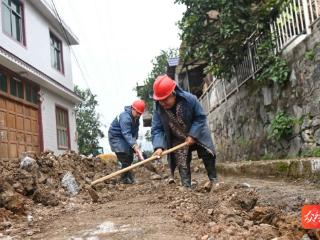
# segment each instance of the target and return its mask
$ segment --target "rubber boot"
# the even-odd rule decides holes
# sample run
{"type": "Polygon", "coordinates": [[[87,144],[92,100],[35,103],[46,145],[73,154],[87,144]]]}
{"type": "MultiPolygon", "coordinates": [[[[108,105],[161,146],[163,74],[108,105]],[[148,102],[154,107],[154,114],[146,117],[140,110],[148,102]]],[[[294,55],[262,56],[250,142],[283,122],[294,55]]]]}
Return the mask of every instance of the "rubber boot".
{"type": "Polygon", "coordinates": [[[122,173],[121,176],[121,182],[124,184],[131,184],[131,181],[129,177],[127,171],[126,173],[122,173]]]}
{"type": "Polygon", "coordinates": [[[133,173],[130,171],[128,172],[127,173],[127,177],[129,184],[133,184],[136,183],[133,173]]]}
{"type": "Polygon", "coordinates": [[[203,162],[205,166],[209,180],[212,182],[216,182],[218,181],[217,178],[215,164],[215,158],[217,157],[213,156],[215,157],[209,156],[205,156],[207,157],[203,158],[203,162]]]}
{"type": "Polygon", "coordinates": [[[183,167],[179,166],[179,170],[181,181],[182,186],[187,188],[191,188],[191,174],[190,169],[183,167]]]}

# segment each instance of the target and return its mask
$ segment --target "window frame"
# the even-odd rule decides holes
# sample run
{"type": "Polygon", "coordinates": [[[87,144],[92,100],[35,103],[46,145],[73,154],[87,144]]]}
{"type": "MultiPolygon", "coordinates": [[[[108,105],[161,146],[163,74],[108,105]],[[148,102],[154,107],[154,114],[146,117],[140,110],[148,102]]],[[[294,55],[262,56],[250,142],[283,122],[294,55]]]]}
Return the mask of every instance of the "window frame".
{"type": "Polygon", "coordinates": [[[2,88],[2,85],[0,81],[0,92],[4,93],[2,94],[7,94],[8,92],[8,88],[9,90],[8,85],[8,75],[4,72],[0,70],[0,75],[4,76],[5,88],[6,86],[5,92],[2,88]]]}
{"type": "Polygon", "coordinates": [[[25,24],[25,20],[24,3],[20,0],[8,0],[9,2],[9,7],[8,4],[4,2],[6,0],[1,0],[1,10],[2,32],[7,36],[16,42],[25,47],[26,47],[26,43],[25,24]],[[5,30],[4,23],[4,18],[3,9],[4,5],[9,9],[10,13],[10,20],[9,18],[10,24],[10,33],[5,30]],[[13,17],[11,16],[18,16],[19,18],[19,25],[20,29],[19,33],[20,35],[20,39],[15,38],[13,34],[13,17]],[[18,6],[20,9],[20,13],[13,9],[12,5],[11,7],[11,2],[15,2],[20,6],[18,6]]]}
{"type": "Polygon", "coordinates": [[[63,45],[63,41],[55,34],[51,31],[49,31],[50,43],[50,63],[52,68],[61,73],[64,74],[64,70],[63,45]],[[57,53],[55,52],[59,52],[59,58],[55,59],[54,60],[55,61],[58,63],[59,62],[60,69],[55,67],[53,61],[53,58],[56,56],[51,55],[57,53]],[[56,48],[56,43],[60,48],[60,50],[57,46],[56,48]]]}
{"type": "Polygon", "coordinates": [[[39,108],[40,104],[41,104],[40,97],[38,93],[40,89],[40,86],[32,81],[29,80],[20,76],[8,69],[2,66],[0,66],[0,73],[4,75],[6,80],[7,87],[6,92],[0,90],[0,95],[5,97],[9,99],[16,100],[14,101],[20,102],[26,105],[31,106],[35,108],[39,108]],[[12,78],[16,79],[22,82],[22,90],[23,98],[21,98],[17,96],[11,94],[11,80],[12,78]],[[27,83],[31,84],[36,90],[36,94],[37,100],[36,98],[36,103],[28,101],[26,98],[26,85],[27,83]]]}
{"type": "Polygon", "coordinates": [[[56,123],[57,143],[57,146],[58,150],[69,150],[71,149],[70,132],[70,128],[69,113],[68,109],[64,108],[64,107],[57,104],[55,105],[56,123]],[[65,119],[67,124],[66,128],[65,126],[58,126],[58,113],[59,111],[65,113],[66,118],[65,119]],[[66,144],[65,146],[60,145],[59,142],[59,130],[61,130],[66,131],[66,135],[67,139],[66,144]]]}
{"type": "Polygon", "coordinates": [[[34,104],[38,104],[39,100],[39,95],[38,93],[40,89],[39,85],[33,83],[33,82],[26,80],[25,79],[24,88],[24,99],[29,103],[34,104]],[[28,100],[27,97],[28,97],[27,86],[30,86],[31,94],[31,100],[28,100]]]}
{"type": "Polygon", "coordinates": [[[14,97],[17,98],[24,100],[25,100],[25,90],[24,92],[25,87],[24,86],[25,84],[23,80],[14,76],[12,76],[9,80],[9,94],[14,97]],[[16,95],[12,93],[12,82],[16,83],[15,84],[15,88],[14,90],[16,94],[16,95]],[[20,86],[21,88],[19,91],[20,86]],[[22,94],[22,96],[19,95],[22,94]]]}

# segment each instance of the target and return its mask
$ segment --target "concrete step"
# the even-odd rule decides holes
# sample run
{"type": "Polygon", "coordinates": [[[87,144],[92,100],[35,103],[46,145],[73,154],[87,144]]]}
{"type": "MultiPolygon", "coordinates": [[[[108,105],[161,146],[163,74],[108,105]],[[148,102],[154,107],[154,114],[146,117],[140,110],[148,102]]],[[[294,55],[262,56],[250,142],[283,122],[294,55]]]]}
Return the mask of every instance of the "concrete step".
{"type": "Polygon", "coordinates": [[[304,158],[302,159],[296,159],[274,160],[249,161],[245,161],[233,163],[217,163],[217,173],[224,175],[246,176],[257,177],[269,177],[288,178],[292,178],[296,179],[298,178],[314,180],[320,180],[320,158],[304,158]]]}

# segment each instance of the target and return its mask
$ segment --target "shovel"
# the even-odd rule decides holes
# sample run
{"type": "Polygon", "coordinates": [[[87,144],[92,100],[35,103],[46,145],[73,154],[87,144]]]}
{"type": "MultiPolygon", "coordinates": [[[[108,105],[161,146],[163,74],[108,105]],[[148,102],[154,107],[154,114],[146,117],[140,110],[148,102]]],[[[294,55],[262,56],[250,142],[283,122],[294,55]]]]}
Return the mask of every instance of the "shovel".
{"type": "MultiPolygon", "coordinates": [[[[93,190],[92,186],[105,181],[112,178],[117,176],[123,173],[127,172],[140,166],[148,163],[154,160],[159,159],[159,156],[151,156],[151,157],[139,162],[132,165],[128,167],[117,171],[106,176],[93,181],[87,189],[91,197],[94,202],[97,202],[99,198],[98,194],[93,190]]],[[[184,147],[188,145],[189,144],[185,142],[183,143],[178,145],[174,147],[169,149],[162,152],[161,157],[173,152],[184,147]]]]}

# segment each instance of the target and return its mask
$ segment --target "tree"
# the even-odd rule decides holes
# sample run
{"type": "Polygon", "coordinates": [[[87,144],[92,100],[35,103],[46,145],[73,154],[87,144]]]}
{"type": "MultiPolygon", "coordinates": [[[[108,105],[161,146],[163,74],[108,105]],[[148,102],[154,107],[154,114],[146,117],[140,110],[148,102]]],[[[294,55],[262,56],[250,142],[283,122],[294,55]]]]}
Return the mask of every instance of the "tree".
{"type": "Polygon", "coordinates": [[[91,93],[90,89],[82,90],[77,86],[75,86],[75,93],[84,100],[77,105],[75,109],[78,138],[79,151],[81,154],[88,155],[92,154],[94,155],[98,154],[99,146],[99,139],[104,137],[104,133],[100,130],[101,124],[99,120],[99,115],[96,111],[96,107],[98,103],[96,99],[96,95],[91,93]]]}
{"type": "Polygon", "coordinates": [[[183,43],[181,49],[181,57],[185,62],[192,61],[205,61],[208,65],[205,71],[219,77],[229,78],[232,71],[232,67],[240,60],[238,56],[243,56],[243,44],[248,37],[255,31],[261,32],[265,32],[269,31],[269,25],[270,19],[274,13],[275,15],[288,0],[239,0],[235,1],[227,0],[176,0],[175,3],[186,5],[187,9],[178,25],[182,32],[181,37],[183,43]]]}
{"type": "Polygon", "coordinates": [[[144,82],[143,86],[136,86],[137,96],[144,100],[147,104],[147,109],[151,112],[152,112],[153,102],[152,98],[153,90],[153,84],[156,77],[162,74],[165,74],[167,70],[167,62],[168,58],[176,57],[178,53],[179,52],[175,49],[170,49],[166,51],[162,50],[161,50],[160,54],[153,59],[152,61],[153,67],[151,71],[148,75],[144,82]]]}

